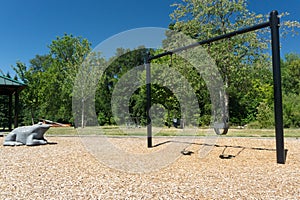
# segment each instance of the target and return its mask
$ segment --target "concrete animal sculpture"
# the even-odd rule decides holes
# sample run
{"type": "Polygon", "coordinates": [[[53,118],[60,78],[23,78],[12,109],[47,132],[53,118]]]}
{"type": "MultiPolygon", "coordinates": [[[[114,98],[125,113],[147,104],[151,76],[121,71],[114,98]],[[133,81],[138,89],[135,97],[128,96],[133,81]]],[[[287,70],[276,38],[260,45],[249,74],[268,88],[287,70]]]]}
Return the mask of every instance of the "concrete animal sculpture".
{"type": "Polygon", "coordinates": [[[38,145],[42,145],[47,144],[47,140],[44,137],[45,132],[50,128],[50,125],[42,124],[41,122],[39,123],[31,126],[27,126],[19,127],[15,129],[6,136],[3,145],[6,146],[14,146],[25,145],[29,146],[38,145]]]}

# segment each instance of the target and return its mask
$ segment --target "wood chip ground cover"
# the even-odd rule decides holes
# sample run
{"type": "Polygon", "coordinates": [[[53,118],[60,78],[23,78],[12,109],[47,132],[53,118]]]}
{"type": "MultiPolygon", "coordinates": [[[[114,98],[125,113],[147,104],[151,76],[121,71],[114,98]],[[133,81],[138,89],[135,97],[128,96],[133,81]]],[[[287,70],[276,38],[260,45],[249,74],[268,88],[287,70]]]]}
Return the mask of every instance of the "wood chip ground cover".
{"type": "MultiPolygon", "coordinates": [[[[1,167],[0,184],[0,199],[299,199],[300,195],[300,139],[286,138],[284,147],[288,150],[286,164],[276,164],[275,138],[245,138],[223,137],[218,139],[215,145],[205,157],[199,157],[199,151],[205,142],[203,138],[197,138],[183,150],[192,152],[188,155],[182,155],[167,166],[151,172],[143,173],[129,173],[108,167],[91,154],[84,145],[79,137],[47,137],[48,141],[58,143],[51,145],[29,147],[25,146],[13,147],[0,146],[0,163],[1,167]],[[221,154],[232,155],[232,159],[220,159],[221,154]]],[[[176,141],[170,141],[168,137],[159,137],[154,139],[154,144],[162,144],[150,150],[146,148],[146,139],[141,137],[125,138],[109,138],[110,142],[127,152],[147,154],[159,151],[169,145],[174,145],[176,141]]],[[[0,143],[3,144],[3,138],[0,138],[0,143]]],[[[164,154],[159,157],[164,160],[164,154]]]]}

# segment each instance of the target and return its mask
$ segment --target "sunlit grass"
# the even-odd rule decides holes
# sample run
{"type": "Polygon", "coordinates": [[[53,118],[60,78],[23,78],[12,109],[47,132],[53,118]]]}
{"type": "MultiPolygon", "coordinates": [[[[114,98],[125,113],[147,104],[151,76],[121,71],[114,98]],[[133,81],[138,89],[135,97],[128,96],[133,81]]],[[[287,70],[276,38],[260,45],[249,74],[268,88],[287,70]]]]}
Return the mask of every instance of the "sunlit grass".
{"type": "MultiPolygon", "coordinates": [[[[130,128],[114,126],[100,126],[98,127],[87,127],[83,129],[79,128],[77,129],[70,127],[66,127],[62,128],[58,127],[53,127],[49,129],[46,133],[46,135],[53,136],[68,136],[91,135],[96,135],[119,136],[147,136],[147,131],[146,127],[136,128],[130,128]]],[[[162,128],[153,127],[152,130],[153,136],[206,136],[207,134],[211,135],[215,133],[213,131],[206,128],[193,129],[189,128],[185,129],[167,128],[166,127],[162,128]]],[[[244,129],[230,128],[226,137],[275,137],[275,129],[248,129],[246,128],[244,129]]],[[[300,129],[284,129],[284,137],[296,137],[296,138],[300,137],[300,129]]]]}
{"type": "MultiPolygon", "coordinates": [[[[275,129],[229,129],[229,133],[227,134],[228,136],[243,137],[275,137],[275,129]]],[[[284,137],[300,137],[300,129],[284,129],[284,137]]]]}

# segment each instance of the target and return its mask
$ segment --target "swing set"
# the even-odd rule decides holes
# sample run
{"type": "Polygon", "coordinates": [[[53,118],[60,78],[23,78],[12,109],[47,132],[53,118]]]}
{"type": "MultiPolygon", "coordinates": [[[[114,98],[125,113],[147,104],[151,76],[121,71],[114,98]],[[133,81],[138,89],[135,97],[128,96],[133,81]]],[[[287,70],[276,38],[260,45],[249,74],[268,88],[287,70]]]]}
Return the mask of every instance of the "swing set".
{"type": "MultiPolygon", "coordinates": [[[[273,72],[274,101],[275,125],[276,149],[277,163],[281,164],[285,164],[286,156],[286,152],[284,148],[283,116],[282,105],[281,75],[280,64],[280,51],[279,32],[280,22],[278,14],[278,11],[275,10],[270,13],[269,21],[262,23],[226,34],[215,37],[172,50],[156,55],[152,56],[148,55],[145,60],[146,74],[146,95],[147,101],[146,105],[147,111],[147,142],[148,148],[152,148],[152,126],[150,117],[151,99],[151,61],[156,59],[186,50],[199,46],[212,43],[221,40],[245,33],[254,31],[268,27],[270,27],[271,31],[272,60],[273,72]]],[[[228,116],[226,116],[222,123],[218,123],[214,125],[214,129],[217,134],[226,134],[229,128],[228,121],[228,116]]]]}

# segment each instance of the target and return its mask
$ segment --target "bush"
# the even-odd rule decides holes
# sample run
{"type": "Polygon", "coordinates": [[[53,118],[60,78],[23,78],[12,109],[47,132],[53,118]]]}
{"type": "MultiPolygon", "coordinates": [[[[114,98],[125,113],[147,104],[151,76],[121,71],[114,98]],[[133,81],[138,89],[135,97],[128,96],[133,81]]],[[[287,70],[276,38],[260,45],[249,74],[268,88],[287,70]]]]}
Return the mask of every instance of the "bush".
{"type": "Polygon", "coordinates": [[[254,122],[249,122],[251,123],[247,124],[247,128],[252,129],[259,129],[263,128],[260,122],[256,121],[252,121],[254,122]]]}
{"type": "Polygon", "coordinates": [[[256,119],[259,124],[260,124],[260,128],[270,128],[274,127],[275,123],[274,122],[274,114],[273,110],[267,103],[263,102],[261,102],[257,108],[257,114],[256,119]]]}
{"type": "Polygon", "coordinates": [[[202,127],[207,126],[209,126],[211,122],[212,116],[210,115],[202,115],[204,116],[200,116],[198,121],[198,125],[201,127],[202,125],[202,127]]]}
{"type": "Polygon", "coordinates": [[[284,95],[283,98],[283,111],[284,127],[287,128],[292,128],[290,127],[299,128],[300,126],[300,95],[292,94],[288,94],[290,95],[284,95]]]}

